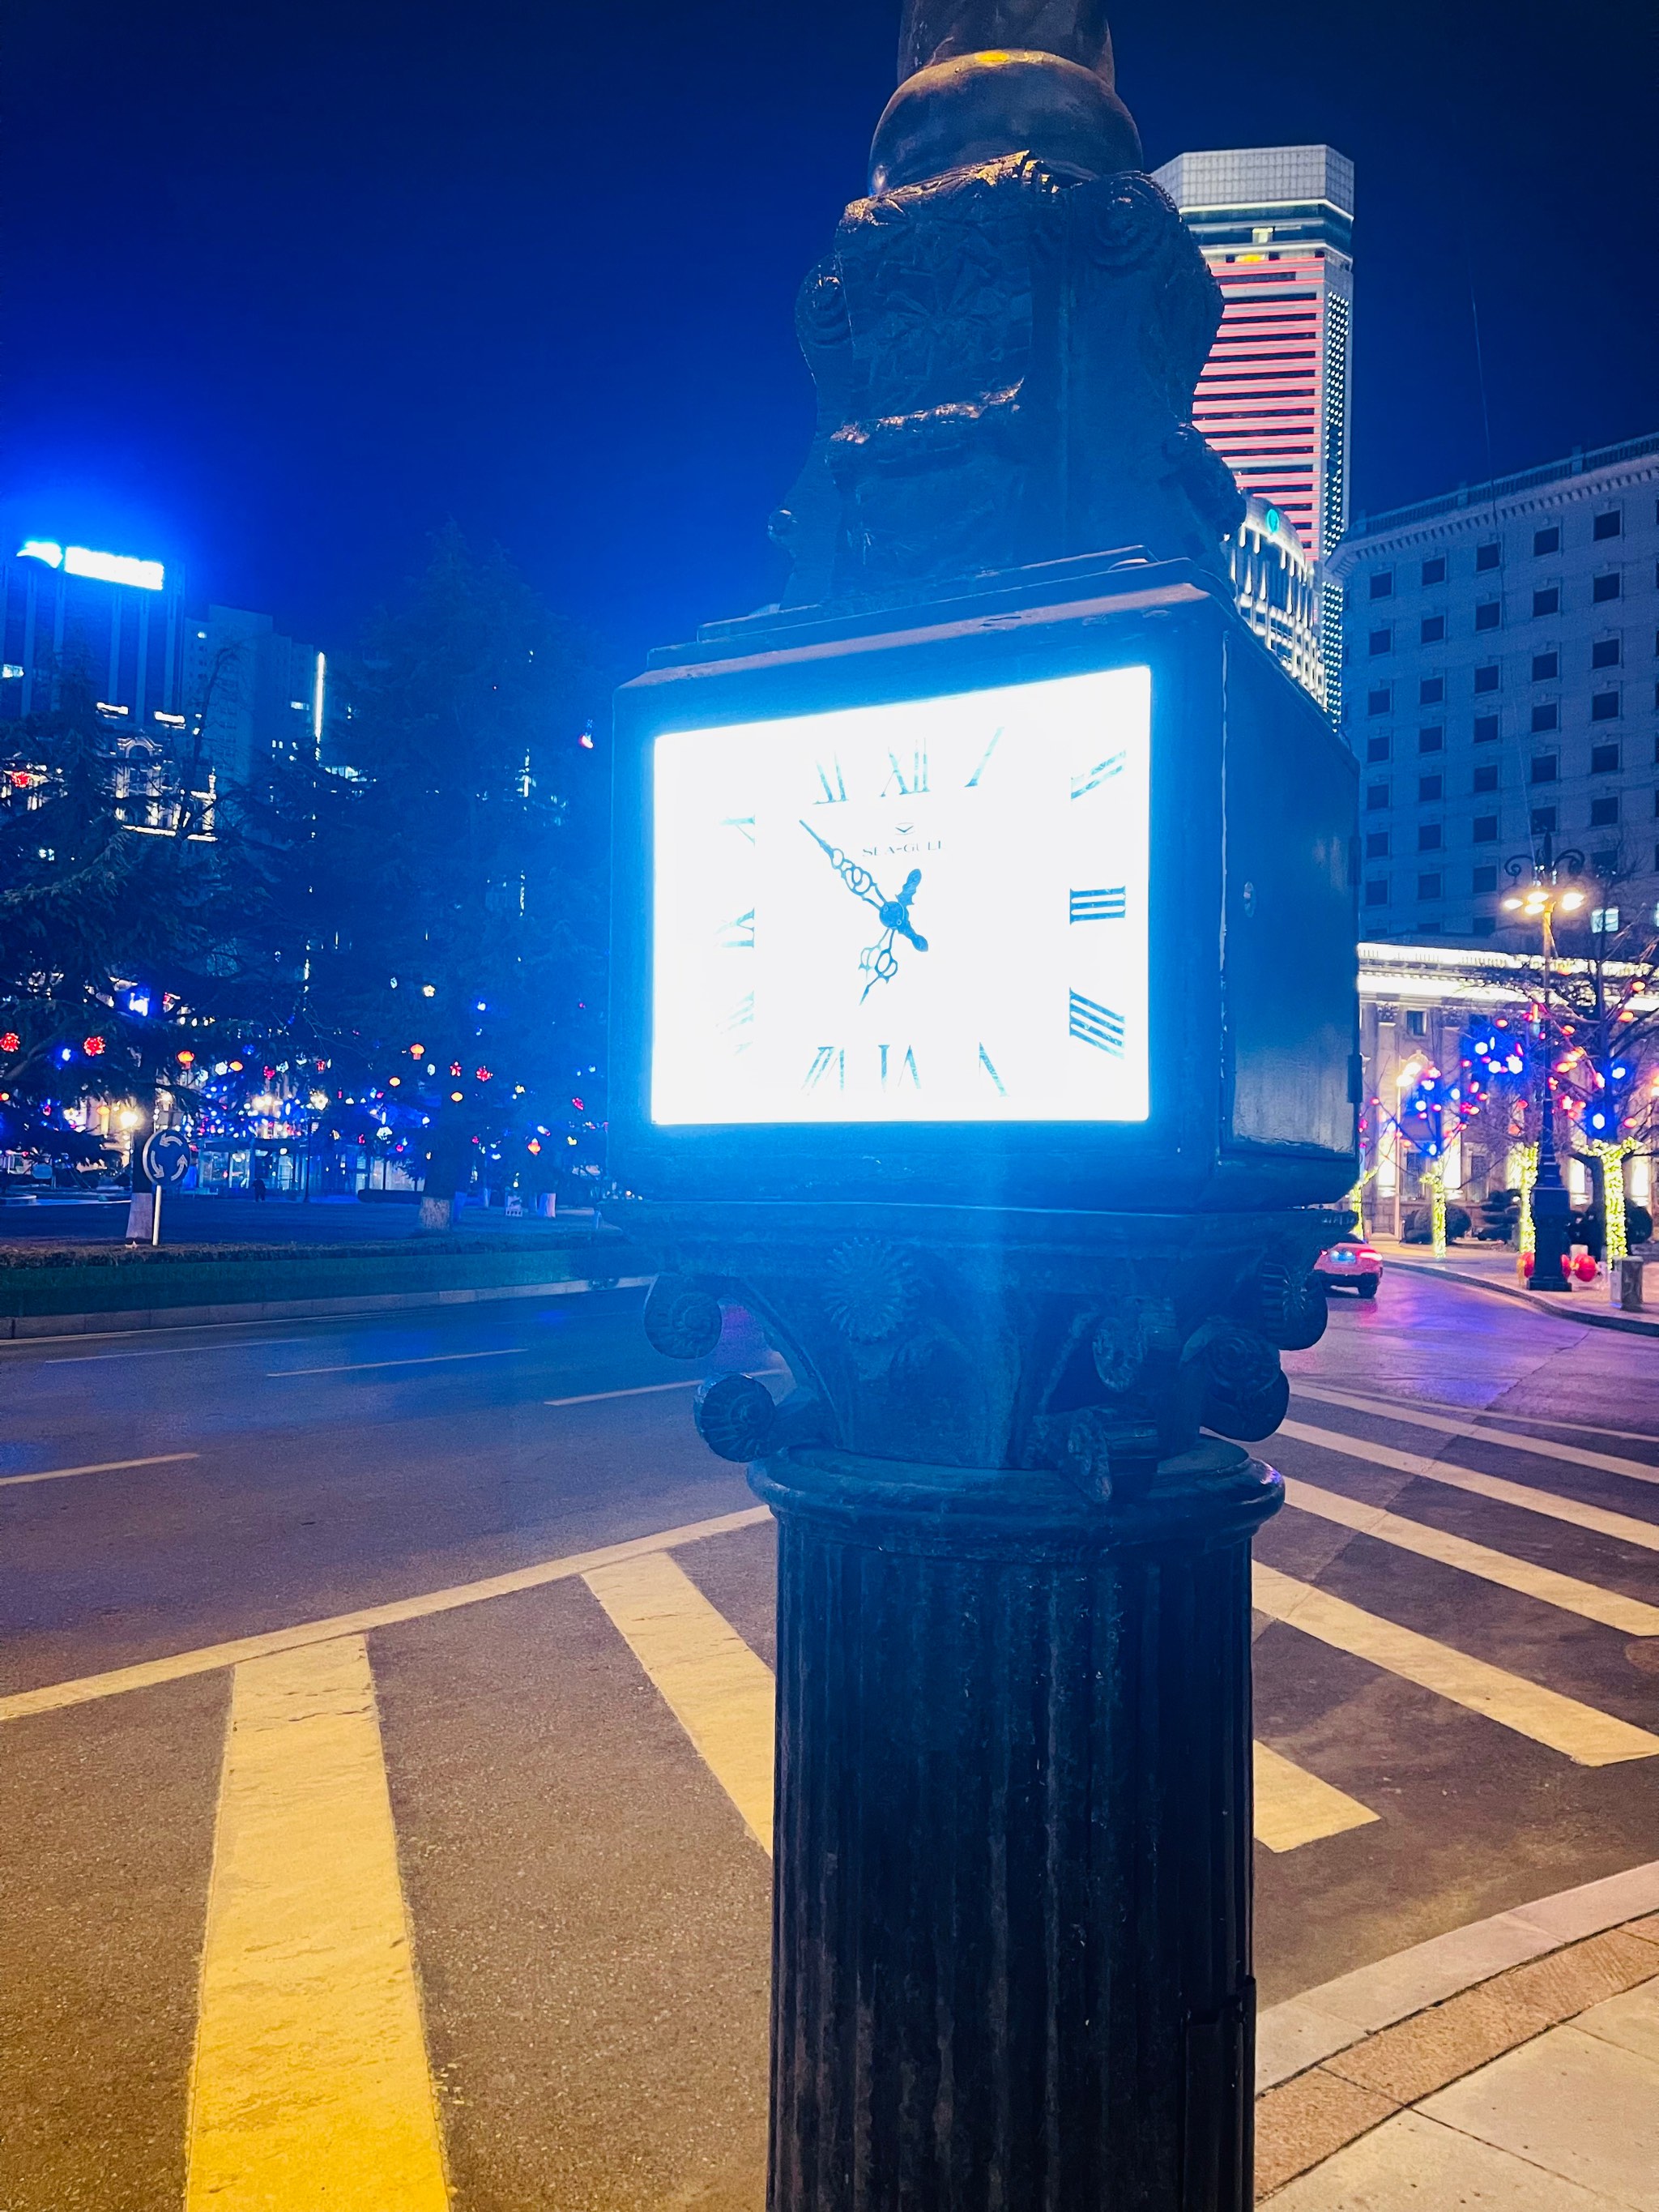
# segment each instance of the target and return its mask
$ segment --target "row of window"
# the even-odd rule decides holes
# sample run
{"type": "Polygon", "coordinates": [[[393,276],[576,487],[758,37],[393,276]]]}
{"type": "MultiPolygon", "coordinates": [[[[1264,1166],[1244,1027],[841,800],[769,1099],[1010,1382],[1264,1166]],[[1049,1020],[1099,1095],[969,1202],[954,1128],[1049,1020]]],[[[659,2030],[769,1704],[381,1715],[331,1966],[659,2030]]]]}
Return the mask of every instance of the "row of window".
{"type": "MultiPolygon", "coordinates": [[[[1597,511],[1592,520],[1591,543],[1620,538],[1623,534],[1623,509],[1616,505],[1597,511]]],[[[1535,559],[1560,552],[1564,537],[1561,525],[1539,526],[1533,533],[1532,551],[1535,559]]],[[[1437,555],[1426,557],[1419,564],[1419,584],[1425,588],[1444,583],[1448,578],[1448,556],[1437,555]]],[[[1474,567],[1476,574],[1495,571],[1502,565],[1503,551],[1501,541],[1491,540],[1476,545],[1474,567]]],[[[1395,595],[1396,571],[1392,566],[1370,571],[1368,581],[1370,599],[1377,600],[1395,595]]],[[[1659,501],[1656,501],[1656,521],[1659,523],[1659,501]]]]}
{"type": "MultiPolygon", "coordinates": [[[[1608,569],[1591,578],[1590,602],[1594,606],[1616,602],[1623,599],[1623,570],[1608,569]]],[[[1531,618],[1542,619],[1559,615],[1563,608],[1563,588],[1559,582],[1534,588],[1531,595],[1531,618]]],[[[1503,622],[1503,601],[1497,599],[1474,603],[1472,628],[1476,635],[1499,629],[1503,622]]],[[[1419,643],[1425,645],[1443,642],[1448,637],[1447,617],[1437,615],[1420,618],[1419,643]]],[[[1368,653],[1375,657],[1392,652],[1395,647],[1395,625],[1390,624],[1369,630],[1368,653]]],[[[1659,564],[1656,564],[1655,582],[1659,586],[1659,564]]]]}
{"type": "MultiPolygon", "coordinates": [[[[1615,739],[1603,739],[1591,746],[1589,771],[1592,775],[1613,771],[1621,765],[1621,741],[1615,739]]],[[[1426,726],[1418,732],[1417,750],[1419,757],[1439,754],[1445,750],[1443,726],[1426,726]]],[[[1393,737],[1381,733],[1368,738],[1366,754],[1367,764],[1384,763],[1394,757],[1393,737]]],[[[1474,768],[1474,789],[1497,789],[1498,770],[1495,763],[1474,768]]],[[[1537,718],[1542,709],[1534,709],[1534,732],[1552,730],[1558,726],[1554,721],[1540,721],[1537,718]]],[[[1655,762],[1659,764],[1659,739],[1655,740],[1655,762]]],[[[1546,779],[1535,774],[1533,780],[1555,780],[1553,769],[1546,779]]],[[[1535,761],[1557,756],[1534,756],[1535,761]]],[[[1607,720],[1613,718],[1605,715],[1595,719],[1607,720]]]]}
{"type": "MultiPolygon", "coordinates": [[[[1620,712],[1621,691],[1614,687],[1591,694],[1589,719],[1594,722],[1617,719],[1620,712]]],[[[1394,685],[1379,685],[1368,690],[1366,705],[1368,720],[1392,714],[1398,704],[1403,711],[1404,702],[1396,702],[1394,685]]],[[[1445,703],[1444,678],[1437,678],[1420,681],[1416,704],[1420,708],[1445,703]]],[[[1559,701],[1536,705],[1533,710],[1534,728],[1559,727],[1559,701]]],[[[1490,691],[1497,688],[1496,683],[1481,683],[1482,676],[1496,677],[1497,670],[1476,670],[1476,693],[1490,691]]],[[[1482,720],[1478,717],[1475,723],[1476,742],[1481,741],[1482,720]]],[[[1540,672],[1533,679],[1540,683],[1559,679],[1540,672]]],[[[1659,682],[1655,683],[1653,698],[1654,708],[1659,708],[1659,682]]],[[[1546,663],[1557,663],[1559,657],[1553,653],[1538,658],[1546,663]]],[[[1497,717],[1486,718],[1495,726],[1497,717]]]]}
{"type": "MultiPolygon", "coordinates": [[[[1593,829],[1615,826],[1621,819],[1620,794],[1613,793],[1591,800],[1588,826],[1593,829]]],[[[1420,854],[1444,848],[1446,824],[1431,822],[1417,824],[1414,835],[1414,849],[1420,854]]],[[[1474,817],[1469,841],[1475,845],[1496,843],[1500,836],[1500,819],[1496,814],[1474,817]]],[[[1394,848],[1392,832],[1384,830],[1366,833],[1364,849],[1367,861],[1388,857],[1394,848]]],[[[1559,808],[1553,806],[1533,808],[1529,818],[1534,835],[1559,830],[1559,808]]],[[[1659,816],[1659,795],[1656,795],[1655,814],[1659,816]]]]}
{"type": "MultiPolygon", "coordinates": [[[[1622,768],[1621,748],[1617,743],[1591,748],[1589,774],[1593,776],[1615,773],[1622,768]]],[[[1529,781],[1534,785],[1559,781],[1559,756],[1552,754],[1534,756],[1529,763],[1529,781]]],[[[1442,773],[1419,775],[1417,784],[1417,803],[1434,803],[1446,798],[1446,776],[1442,773]]],[[[1474,767],[1470,787],[1472,794],[1477,796],[1498,791],[1498,767],[1493,763],[1474,767]]],[[[1393,804],[1391,785],[1377,782],[1367,787],[1366,811],[1388,811],[1393,804]]]]}
{"type": "MultiPolygon", "coordinates": [[[[1620,820],[1620,795],[1615,793],[1593,797],[1589,802],[1591,827],[1620,820]]],[[[1443,776],[1434,775],[1419,779],[1417,804],[1432,804],[1443,801],[1446,796],[1443,776]]],[[[1370,786],[1366,793],[1365,811],[1371,813],[1392,811],[1391,787],[1385,784],[1370,786]]],[[[1533,760],[1530,783],[1534,787],[1558,781],[1556,759],[1552,756],[1533,760]]],[[[1497,835],[1496,817],[1477,817],[1475,842],[1484,842],[1480,834],[1480,821],[1491,819],[1492,836],[1497,835]]],[[[1497,786],[1476,781],[1474,796],[1494,790],[1497,786]]],[[[1655,812],[1659,814],[1659,795],[1656,795],[1655,812]]]]}
{"type": "MultiPolygon", "coordinates": [[[[1613,635],[1592,641],[1589,666],[1595,668],[1623,663],[1622,635],[1613,635]]],[[[1559,647],[1534,651],[1532,656],[1532,679],[1536,682],[1559,674],[1561,657],[1559,647]]],[[[1391,627],[1371,630],[1369,638],[1369,652],[1372,658],[1386,654],[1394,650],[1395,629],[1391,627]]],[[[1420,643],[1427,644],[1443,641],[1445,632],[1443,617],[1425,618],[1420,626],[1420,643]]],[[[1656,633],[1655,653],[1659,655],[1659,633],[1656,633]]],[[[1425,681],[1443,681],[1431,678],[1425,681]]]]}
{"type": "MultiPolygon", "coordinates": [[[[1426,871],[1417,874],[1415,896],[1419,900],[1439,900],[1447,894],[1448,878],[1443,871],[1426,871]]],[[[1470,888],[1474,896],[1491,895],[1499,888],[1496,865],[1475,866],[1470,872],[1470,888]]],[[[1368,880],[1364,886],[1363,904],[1370,908],[1390,904],[1391,879],[1382,878],[1368,880]]],[[[1589,919],[1592,932],[1616,933],[1620,927],[1620,909],[1616,907],[1591,908],[1589,919]]],[[[1495,923],[1491,915],[1475,918],[1473,934],[1491,934],[1495,923]]],[[[1595,856],[1609,871],[1617,868],[1619,856],[1615,853],[1595,856]]],[[[1659,872],[1659,848],[1655,848],[1655,869],[1659,872]]],[[[1402,889],[1398,896],[1411,896],[1409,890],[1402,889]]]]}

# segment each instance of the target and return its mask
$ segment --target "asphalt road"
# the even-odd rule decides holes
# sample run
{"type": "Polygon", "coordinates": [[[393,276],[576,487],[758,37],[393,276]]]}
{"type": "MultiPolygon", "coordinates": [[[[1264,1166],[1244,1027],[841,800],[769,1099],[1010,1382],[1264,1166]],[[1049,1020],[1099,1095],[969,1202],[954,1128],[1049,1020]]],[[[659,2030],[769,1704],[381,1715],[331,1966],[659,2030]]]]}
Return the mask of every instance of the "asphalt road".
{"type": "MultiPolygon", "coordinates": [[[[684,1375],[644,1346],[632,1292],[380,1320],[266,1325],[0,1348],[0,2200],[5,2212],[318,2205],[613,2212],[762,2205],[769,1881],[757,1764],[772,1648],[769,1527],[753,1508],[739,1472],[708,1457],[692,1432],[684,1375]],[[304,2106],[303,2060],[268,2021],[349,1988],[317,2107],[351,2140],[352,2036],[374,2046],[372,2176],[323,2194],[306,2178],[304,2126],[255,2188],[270,2106],[304,2106]],[[595,1562],[593,1553],[669,1530],[683,1537],[595,1562]]],[[[1292,1481],[1291,1503],[1260,1540],[1258,1968],[1267,2003],[1492,1912],[1655,1856],[1659,1827],[1659,1346],[1569,1326],[1495,1297],[1394,1273],[1375,1306],[1336,1300],[1325,1341],[1294,1358],[1292,1421],[1266,1451],[1292,1481]]]]}

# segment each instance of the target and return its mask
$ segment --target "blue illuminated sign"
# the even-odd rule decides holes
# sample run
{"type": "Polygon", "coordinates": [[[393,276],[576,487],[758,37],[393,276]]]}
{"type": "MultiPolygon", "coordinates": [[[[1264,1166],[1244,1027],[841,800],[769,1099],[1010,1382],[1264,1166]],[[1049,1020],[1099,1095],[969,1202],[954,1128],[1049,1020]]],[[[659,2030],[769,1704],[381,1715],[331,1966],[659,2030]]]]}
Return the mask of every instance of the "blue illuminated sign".
{"type": "Polygon", "coordinates": [[[165,570],[162,562],[95,550],[75,545],[63,546],[54,541],[30,539],[19,547],[18,556],[35,558],[69,574],[156,592],[164,587],[165,570]]]}

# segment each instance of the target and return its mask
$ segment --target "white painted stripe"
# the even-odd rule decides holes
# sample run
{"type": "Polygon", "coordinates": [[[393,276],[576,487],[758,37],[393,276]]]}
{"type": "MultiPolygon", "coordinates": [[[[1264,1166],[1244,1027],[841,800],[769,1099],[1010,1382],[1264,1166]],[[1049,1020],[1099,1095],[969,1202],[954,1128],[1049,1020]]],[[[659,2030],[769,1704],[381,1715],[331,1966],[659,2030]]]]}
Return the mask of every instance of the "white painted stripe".
{"type": "Polygon", "coordinates": [[[1378,1814],[1258,1740],[1253,1746],[1255,1838],[1273,1852],[1280,1854],[1377,1820],[1378,1814]]]}
{"type": "Polygon", "coordinates": [[[447,2212],[449,2202],[438,2114],[428,2066],[372,1678],[361,1636],[238,1665],[233,1678],[200,1978],[199,2009],[190,2103],[185,2212],[447,2212]]]}
{"type": "Polygon", "coordinates": [[[1258,1563],[1254,1569],[1253,1601],[1264,1614],[1411,1682],[1563,1754],[1579,1765],[1595,1766],[1659,1755],[1659,1736],[1401,1626],[1258,1563]]]}
{"type": "Polygon", "coordinates": [[[1650,1443],[1659,1449],[1659,1434],[1602,1426],[1534,1413],[1513,1413],[1492,1407],[1469,1408],[1441,1401],[1398,1398],[1375,1394],[1333,1389],[1322,1382],[1316,1386],[1292,1378],[1292,1394],[1360,1411],[1386,1413],[1401,1407],[1420,1408],[1452,1416],[1461,1415],[1472,1423],[1504,1423],[1525,1426],[1565,1429],[1568,1432],[1650,1443]]]}
{"type": "Polygon", "coordinates": [[[1641,1548],[1659,1552],[1659,1525],[1424,1455],[1407,1454],[1364,1438],[1286,1420],[1276,1433],[1342,1456],[1375,1464],[1566,1522],[1641,1548]]]}
{"type": "MultiPolygon", "coordinates": [[[[1547,1439],[1509,1433],[1499,1436],[1481,1436],[1468,1419],[1455,1419],[1399,1405],[1386,1413],[1389,1420],[1506,1448],[1562,1463],[1609,1473],[1653,1486],[1659,1486],[1659,1468],[1547,1439]]],[[[1298,1385],[1304,1395],[1340,1404],[1342,1401],[1322,1390],[1298,1385]]]]}
{"type": "Polygon", "coordinates": [[[583,1577],[742,1818],[751,1836],[769,1856],[772,1850],[775,1690],[773,1673],[667,1553],[657,1553],[588,1573],[583,1577]]]}
{"type": "Polygon", "coordinates": [[[1659,1607],[1646,1603],[1291,1477],[1285,1485],[1290,1505],[1415,1554],[1510,1589],[1632,1636],[1659,1635],[1659,1607]]]}
{"type": "MultiPolygon", "coordinates": [[[[137,1358],[187,1356],[195,1353],[219,1353],[311,1341],[304,1337],[261,1340],[236,1339],[208,1345],[149,1346],[114,1353],[94,1355],[70,1355],[40,1360],[40,1366],[52,1368],[63,1364],[99,1364],[137,1358]]],[[[28,1349],[35,1343],[63,1340],[46,1339],[40,1340],[13,1340],[9,1349],[28,1349]]]]}
{"type": "Polygon", "coordinates": [[[266,1379],[282,1379],[291,1376],[307,1376],[434,1364],[442,1364],[512,1356],[523,1352],[526,1347],[507,1347],[492,1350],[465,1352],[267,1371],[266,1379]]]}
{"type": "Polygon", "coordinates": [[[211,1672],[270,1655],[362,1633],[543,1587],[629,1558],[745,1529],[770,1520],[769,1508],[758,1505],[463,1584],[121,1668],[0,1697],[0,1723],[211,1672]]]}
{"type": "Polygon", "coordinates": [[[700,1386],[702,1376],[680,1381],[557,1398],[544,1401],[550,1407],[561,1407],[596,1403],[696,1388],[700,1386]]]}
{"type": "Polygon", "coordinates": [[[181,1451],[99,1463],[93,1463],[9,1476],[0,1478],[0,1487],[36,1484],[77,1476],[149,1467],[198,1458],[200,1455],[194,1451],[181,1451]]]}

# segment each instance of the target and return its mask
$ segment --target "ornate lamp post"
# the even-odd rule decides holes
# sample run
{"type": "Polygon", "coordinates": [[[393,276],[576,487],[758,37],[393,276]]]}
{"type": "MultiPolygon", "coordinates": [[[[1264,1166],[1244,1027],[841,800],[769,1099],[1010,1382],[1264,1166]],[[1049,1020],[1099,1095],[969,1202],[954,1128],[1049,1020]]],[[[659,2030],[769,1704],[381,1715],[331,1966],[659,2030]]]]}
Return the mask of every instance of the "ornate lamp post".
{"type": "Polygon", "coordinates": [[[1574,848],[1554,854],[1551,836],[1546,833],[1539,857],[1513,858],[1506,865],[1506,873],[1517,885],[1528,875],[1531,882],[1504,897],[1503,908],[1540,927],[1543,958],[1542,997],[1538,1077],[1539,1158],[1530,1202],[1535,1243],[1532,1286],[1540,1291],[1567,1293],[1571,1287],[1566,1267],[1571,1245],[1571,1200],[1562,1177],[1554,1141],[1554,1111],[1551,1088],[1553,970],[1555,952],[1553,921],[1557,910],[1573,914],[1583,906],[1586,895],[1575,880],[1561,884],[1563,872],[1574,880],[1585,864],[1584,853],[1574,848]]]}
{"type": "Polygon", "coordinates": [[[731,1302],[758,1316],[798,1386],[781,1403],[744,1375],[708,1382],[696,1407],[704,1442],[749,1473],[780,1522],[770,2212],[1249,2211],[1253,2079],[1249,1540],[1283,1490],[1243,1445],[1272,1433],[1288,1401],[1279,1352],[1316,1340],[1326,1316],[1308,1272],[1356,1178],[1355,763],[1326,720],[1238,619],[1218,543],[1243,503],[1189,419],[1221,299],[1174,205],[1141,171],[1097,0],[911,0],[899,88],[876,131],[871,184],[801,289],[797,322],[820,398],[812,449],[773,532],[794,563],[782,605],[659,652],[617,702],[611,1147],[630,1231],[660,1267],[644,1325],[665,1353],[706,1359],[731,1302]]]}

